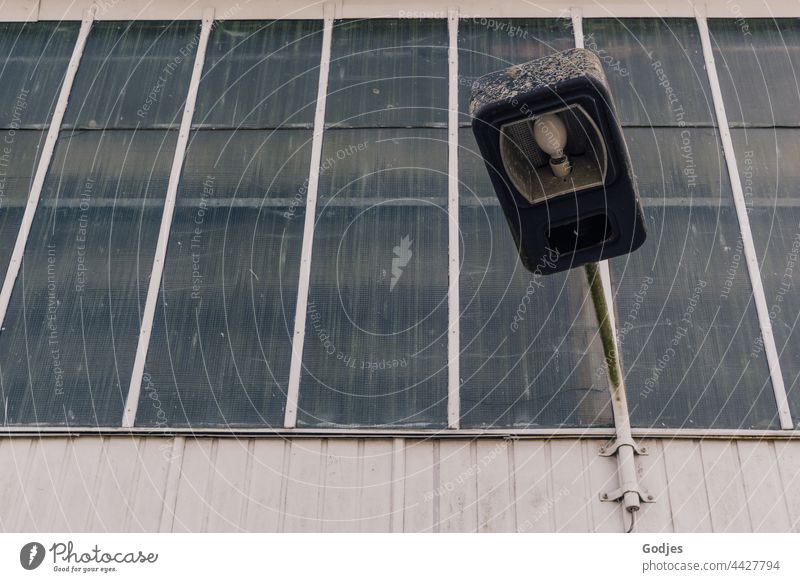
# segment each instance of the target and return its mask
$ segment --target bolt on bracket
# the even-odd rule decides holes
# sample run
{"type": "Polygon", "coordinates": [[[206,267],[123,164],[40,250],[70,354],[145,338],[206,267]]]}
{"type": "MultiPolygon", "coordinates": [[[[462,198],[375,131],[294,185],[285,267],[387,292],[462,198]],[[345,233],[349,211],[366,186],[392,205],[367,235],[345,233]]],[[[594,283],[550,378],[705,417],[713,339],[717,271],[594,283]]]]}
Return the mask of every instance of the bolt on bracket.
{"type": "Polygon", "coordinates": [[[641,447],[634,441],[630,438],[625,439],[623,438],[619,438],[604,446],[599,449],[599,456],[610,457],[615,455],[621,446],[628,445],[632,448],[635,454],[642,455],[647,455],[647,447],[641,447]]]}
{"type": "Polygon", "coordinates": [[[600,500],[602,501],[617,502],[621,500],[626,493],[630,492],[634,493],[638,496],[641,503],[655,503],[655,497],[643,490],[638,489],[630,490],[624,490],[620,488],[609,492],[600,494],[600,500]]]}

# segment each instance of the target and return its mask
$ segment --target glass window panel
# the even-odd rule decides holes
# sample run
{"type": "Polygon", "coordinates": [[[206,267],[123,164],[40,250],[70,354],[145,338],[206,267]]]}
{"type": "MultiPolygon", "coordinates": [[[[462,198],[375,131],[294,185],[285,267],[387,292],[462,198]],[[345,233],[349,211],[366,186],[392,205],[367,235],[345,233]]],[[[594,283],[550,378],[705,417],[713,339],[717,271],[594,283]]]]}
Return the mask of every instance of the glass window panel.
{"type": "Polygon", "coordinates": [[[195,21],[174,21],[170,22],[148,21],[123,22],[107,21],[93,24],[74,83],[64,121],[64,127],[95,128],[178,127],[180,123],[199,38],[200,24],[195,21]]]}
{"type": "Polygon", "coordinates": [[[8,129],[0,131],[0,281],[4,280],[17,237],[29,196],[30,186],[36,170],[39,149],[45,138],[46,133],[41,131],[8,129]]]}
{"type": "Polygon", "coordinates": [[[319,196],[320,204],[341,204],[343,200],[352,198],[375,199],[375,204],[386,198],[407,198],[413,201],[423,199],[447,206],[447,134],[439,130],[382,128],[378,129],[338,129],[326,131],[325,146],[322,157],[319,196]]]}
{"type": "Polygon", "coordinates": [[[347,126],[415,126],[447,123],[448,91],[448,38],[447,21],[443,19],[370,19],[337,21],[334,28],[326,113],[327,122],[347,126]]]}
{"type": "Polygon", "coordinates": [[[23,23],[1,22],[0,27],[0,54],[4,57],[0,63],[0,128],[45,128],[49,122],[77,36],[80,24],[76,22],[45,22],[23,23]]]}
{"type": "Polygon", "coordinates": [[[666,203],[673,205],[700,203],[700,197],[715,205],[733,205],[733,199],[730,193],[730,183],[717,128],[645,128],[627,127],[624,133],[636,176],[640,195],[646,199],[646,205],[656,205],[666,203]]]}
{"type": "Polygon", "coordinates": [[[312,126],[315,112],[323,25],[321,20],[286,20],[282,21],[225,21],[217,23],[210,38],[193,124],[200,127],[228,127],[271,128],[297,125],[312,126]]]}
{"type": "Polygon", "coordinates": [[[603,62],[619,117],[623,124],[654,126],[694,125],[701,124],[710,125],[714,123],[713,102],[707,80],[698,28],[693,19],[680,19],[633,18],[629,19],[584,19],[585,47],[597,52],[603,62]]]}
{"type": "Polygon", "coordinates": [[[774,335],[794,422],[800,422],[800,327],[798,320],[800,312],[800,295],[797,290],[797,278],[800,273],[800,199],[800,169],[797,162],[800,157],[800,142],[795,128],[733,130],[732,134],[753,236],[761,266],[761,274],[774,335]]]}
{"type": "MultiPolygon", "coordinates": [[[[611,261],[622,359],[633,423],[637,426],[683,428],[778,428],[777,413],[765,357],[759,349],[760,333],[728,180],[721,180],[717,164],[699,165],[693,170],[697,185],[689,198],[660,197],[659,183],[668,190],[689,191],[680,181],[689,179],[667,150],[681,146],[681,129],[660,129],[655,132],[661,154],[634,155],[634,170],[645,194],[652,188],[657,197],[643,199],[649,241],[635,253],[611,261]]],[[[691,151],[696,160],[713,160],[714,152],[700,153],[709,148],[713,136],[691,129],[691,151]]],[[[626,129],[630,145],[651,131],[626,129]]]]}
{"type": "Polygon", "coordinates": [[[462,114],[460,121],[469,123],[471,119],[467,116],[472,83],[482,75],[574,47],[574,40],[571,19],[500,19],[475,17],[460,20],[458,34],[459,110],[462,114]]]}
{"type": "Polygon", "coordinates": [[[377,140],[375,130],[330,130],[325,135],[319,205],[315,233],[298,416],[298,426],[365,426],[444,427],[447,419],[447,324],[448,242],[446,129],[396,130],[394,139],[377,140]],[[352,175],[354,163],[361,167],[357,176],[352,175]],[[326,167],[324,160],[337,160],[326,167]]]}
{"type": "Polygon", "coordinates": [[[609,426],[613,424],[610,410],[607,376],[595,314],[583,268],[549,276],[534,275],[522,267],[504,215],[496,198],[470,129],[461,129],[460,134],[460,229],[463,246],[460,276],[461,390],[462,428],[561,426],[609,426]]]}
{"type": "Polygon", "coordinates": [[[0,385],[6,407],[2,414],[3,424],[42,424],[80,426],[112,426],[120,424],[140,328],[140,314],[143,310],[177,132],[153,131],[97,132],[63,133],[58,143],[27,244],[23,266],[15,286],[0,339],[0,385]]]}
{"type": "Polygon", "coordinates": [[[719,78],[729,123],[734,124],[779,125],[800,126],[800,29],[800,22],[796,19],[766,19],[749,18],[745,21],[730,19],[709,19],[709,26],[719,78]]]}
{"type": "Polygon", "coordinates": [[[282,426],[290,362],[300,255],[305,216],[304,205],[310,156],[311,130],[270,131],[196,131],[189,147],[178,195],[137,417],[137,425],[201,426],[252,425],[282,426]]]}

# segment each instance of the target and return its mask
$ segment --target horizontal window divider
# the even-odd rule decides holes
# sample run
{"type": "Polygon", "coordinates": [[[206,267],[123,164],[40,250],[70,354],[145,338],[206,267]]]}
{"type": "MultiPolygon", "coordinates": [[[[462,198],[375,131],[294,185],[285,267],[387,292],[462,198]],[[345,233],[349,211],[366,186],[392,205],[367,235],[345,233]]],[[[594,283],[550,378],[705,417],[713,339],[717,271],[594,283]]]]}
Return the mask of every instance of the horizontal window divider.
{"type": "Polygon", "coordinates": [[[769,124],[761,123],[739,122],[729,122],[729,127],[732,129],[800,129],[800,124],[769,124]]]}
{"type": "Polygon", "coordinates": [[[432,129],[447,130],[450,126],[446,123],[434,123],[414,124],[402,125],[398,124],[388,125],[370,125],[331,123],[326,123],[324,127],[325,131],[332,130],[385,130],[412,129],[432,129]]]}
{"type": "MultiPolygon", "coordinates": [[[[715,129],[719,127],[714,122],[705,123],[687,123],[683,125],[673,124],[647,124],[620,122],[623,129],[631,128],[656,129],[715,129]]],[[[472,128],[471,122],[459,121],[459,128],[472,128]]],[[[461,117],[468,115],[467,113],[460,113],[461,117]]]]}
{"type": "Polygon", "coordinates": [[[313,130],[313,123],[299,123],[297,124],[286,124],[278,126],[269,125],[261,126],[239,126],[213,125],[205,125],[201,124],[193,125],[191,129],[192,132],[205,131],[232,131],[236,132],[261,131],[303,130],[308,131],[313,130]]]}
{"type": "MultiPolygon", "coordinates": [[[[302,209],[306,204],[298,204],[295,197],[235,198],[187,198],[178,196],[175,206],[181,208],[194,208],[201,204],[210,208],[283,208],[291,206],[302,209]]],[[[376,197],[354,198],[328,198],[323,195],[319,197],[318,205],[322,207],[363,207],[384,206],[435,206],[447,207],[448,197],[432,197],[384,199],[376,197]]],[[[643,195],[641,199],[645,208],[672,207],[708,207],[712,208],[723,207],[735,208],[732,201],[714,197],[698,197],[684,198],[654,197],[643,195]]],[[[163,200],[156,198],[145,199],[137,198],[98,199],[91,204],[97,208],[163,208],[163,200]]],[[[761,208],[800,208],[800,199],[750,198],[747,206],[761,208]]],[[[459,205],[465,207],[499,206],[499,202],[495,196],[474,196],[468,192],[462,192],[459,199],[459,205]]],[[[62,197],[57,200],[51,199],[40,201],[39,208],[79,208],[82,202],[78,199],[67,199],[62,197]]],[[[3,208],[23,208],[26,204],[18,203],[7,203],[3,208]]]]}
{"type": "MultiPolygon", "coordinates": [[[[614,428],[572,428],[486,429],[378,429],[362,428],[292,429],[263,427],[199,428],[97,427],[7,426],[0,428],[0,438],[64,438],[108,436],[170,438],[188,435],[197,438],[313,438],[383,439],[392,438],[423,439],[502,439],[507,440],[594,439],[605,441],[615,436],[614,428]]],[[[637,439],[741,440],[800,440],[800,430],[727,429],[645,428],[632,428],[632,436],[637,439]]]]}

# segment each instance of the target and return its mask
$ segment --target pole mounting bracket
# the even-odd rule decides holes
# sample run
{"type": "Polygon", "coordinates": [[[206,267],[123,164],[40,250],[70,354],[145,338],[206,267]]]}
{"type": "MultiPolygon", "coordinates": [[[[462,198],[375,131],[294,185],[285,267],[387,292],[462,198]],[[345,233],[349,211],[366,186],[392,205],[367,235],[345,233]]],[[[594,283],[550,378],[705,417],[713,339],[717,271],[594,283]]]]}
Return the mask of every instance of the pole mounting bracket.
{"type": "Polygon", "coordinates": [[[627,493],[631,492],[637,495],[641,503],[655,503],[655,497],[642,489],[634,489],[624,490],[622,487],[606,493],[600,493],[600,501],[616,502],[621,501],[625,495],[627,493]]]}
{"type": "Polygon", "coordinates": [[[621,446],[630,446],[636,455],[647,455],[647,448],[640,446],[631,438],[618,438],[599,449],[599,456],[610,457],[615,455],[621,446]]]}

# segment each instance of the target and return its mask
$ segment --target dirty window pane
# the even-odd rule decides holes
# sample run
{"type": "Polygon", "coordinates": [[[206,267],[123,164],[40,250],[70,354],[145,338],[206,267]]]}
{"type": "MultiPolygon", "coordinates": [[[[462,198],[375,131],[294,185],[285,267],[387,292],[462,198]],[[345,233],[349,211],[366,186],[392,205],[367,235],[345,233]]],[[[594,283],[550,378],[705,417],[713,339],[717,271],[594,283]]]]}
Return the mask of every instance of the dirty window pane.
{"type": "Polygon", "coordinates": [[[460,123],[468,123],[472,120],[467,115],[472,83],[482,75],[574,47],[574,40],[571,19],[500,19],[476,17],[463,19],[459,22],[458,39],[458,80],[460,123]]]}
{"type": "Polygon", "coordinates": [[[386,198],[409,198],[413,204],[422,199],[433,203],[446,205],[447,161],[447,134],[439,130],[381,128],[377,129],[339,129],[326,131],[321,166],[321,186],[318,194],[319,204],[341,204],[347,199],[371,199],[370,203],[379,204],[386,198]]]}
{"type": "Polygon", "coordinates": [[[584,19],[585,47],[596,52],[603,62],[619,117],[623,124],[651,126],[700,125],[714,124],[713,102],[707,80],[699,33],[694,19],[680,19],[631,18],[627,19],[584,19]]]}
{"type": "Polygon", "coordinates": [[[93,23],[74,83],[64,121],[64,127],[94,128],[179,127],[199,39],[200,23],[195,21],[180,21],[164,22],[154,21],[114,22],[110,21],[93,23]]]}
{"type": "Polygon", "coordinates": [[[20,23],[2,22],[0,26],[0,109],[0,127],[17,129],[24,128],[42,128],[48,125],[60,90],[61,84],[78,34],[79,22],[50,22],[20,23]]]}
{"type": "Polygon", "coordinates": [[[503,212],[497,201],[470,129],[461,129],[460,134],[460,231],[463,244],[460,276],[461,392],[462,426],[466,428],[509,427],[610,426],[613,422],[610,410],[606,368],[594,310],[583,268],[549,276],[536,275],[525,270],[521,264],[503,212]]]}
{"type": "Polygon", "coordinates": [[[326,131],[311,273],[298,420],[299,426],[367,426],[442,427],[446,425],[447,396],[447,238],[447,130],[396,130],[396,139],[378,139],[375,130],[326,131]],[[352,177],[353,163],[362,168],[358,176],[352,177]],[[325,159],[338,160],[326,166],[325,159]]]}
{"type": "Polygon", "coordinates": [[[326,122],[343,126],[418,126],[434,124],[446,125],[448,100],[448,32],[446,19],[370,19],[337,21],[334,27],[326,112],[326,122]]]}
{"type": "MultiPolygon", "coordinates": [[[[633,155],[634,170],[642,188],[648,239],[643,247],[631,255],[612,260],[611,269],[615,290],[619,339],[632,419],[635,426],[682,428],[778,428],[777,411],[765,358],[759,348],[760,332],[728,179],[721,179],[716,164],[697,164],[698,159],[713,160],[713,151],[707,151],[711,139],[706,130],[657,129],[655,134],[662,154],[633,155]],[[663,152],[683,146],[674,134],[689,136],[694,168],[685,157],[680,165],[675,166],[675,151],[668,155],[663,152]],[[685,194],[677,197],[669,193],[674,190],[685,194]],[[683,170],[692,167],[688,176],[683,170]]],[[[628,130],[629,145],[646,136],[651,129],[628,130]]]]}
{"type": "Polygon", "coordinates": [[[41,424],[80,426],[114,426],[120,423],[125,397],[127,393],[157,237],[176,137],[175,132],[153,131],[62,133],[47,177],[0,338],[0,387],[6,407],[2,412],[2,424],[41,424]]]}
{"type": "Polygon", "coordinates": [[[800,157],[800,142],[796,129],[779,128],[775,129],[763,129],[731,130],[756,250],[761,264],[761,274],[776,344],[793,417],[796,423],[800,421],[800,324],[798,319],[800,312],[800,296],[797,291],[797,277],[800,272],[800,197],[800,169],[797,162],[800,157]]]}
{"type": "Polygon", "coordinates": [[[282,426],[290,360],[304,219],[305,189],[310,153],[311,131],[288,130],[274,131],[198,131],[192,137],[178,194],[137,416],[137,425],[201,426],[256,425],[282,426]]]}
{"type": "Polygon", "coordinates": [[[800,22],[796,19],[767,19],[749,18],[744,22],[732,19],[709,19],[709,26],[717,69],[729,123],[737,125],[748,124],[775,126],[800,126],[800,28],[800,22]]]}
{"type": "Polygon", "coordinates": [[[29,195],[30,186],[34,176],[39,155],[39,150],[45,139],[45,132],[28,130],[0,130],[0,203],[0,282],[4,279],[16,241],[29,195]]]}
{"type": "Polygon", "coordinates": [[[640,195],[647,199],[647,205],[666,203],[691,205],[703,199],[716,205],[733,205],[733,199],[730,193],[728,173],[717,129],[691,127],[681,128],[645,128],[627,127],[625,131],[625,137],[637,179],[640,195]],[[727,194],[720,196],[720,184],[724,185],[727,194]]]}
{"type": "Polygon", "coordinates": [[[238,128],[272,128],[298,125],[312,127],[315,112],[323,25],[321,20],[287,20],[283,21],[219,21],[212,32],[207,51],[203,77],[200,86],[194,120],[195,127],[238,128]]]}

